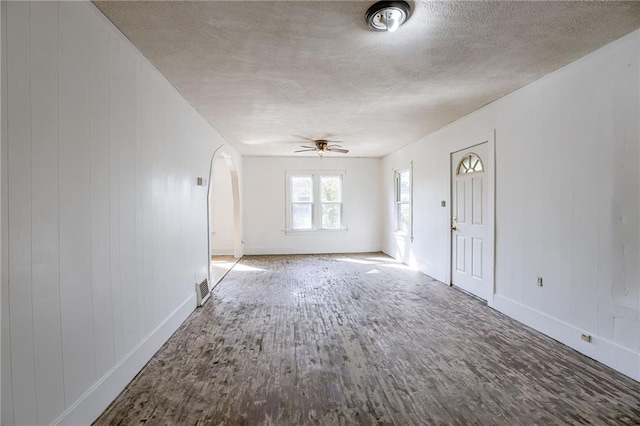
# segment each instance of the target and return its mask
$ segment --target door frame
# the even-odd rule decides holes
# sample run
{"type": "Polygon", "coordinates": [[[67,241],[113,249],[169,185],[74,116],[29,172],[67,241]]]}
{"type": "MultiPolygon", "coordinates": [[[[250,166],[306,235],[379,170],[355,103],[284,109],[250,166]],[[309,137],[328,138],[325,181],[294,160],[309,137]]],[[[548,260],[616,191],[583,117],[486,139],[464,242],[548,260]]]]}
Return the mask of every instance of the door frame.
{"type": "Polygon", "coordinates": [[[210,161],[210,164],[206,203],[207,225],[207,277],[211,286],[211,270],[212,242],[211,231],[213,228],[213,213],[210,208],[213,194],[213,185],[215,161],[219,158],[223,159],[226,167],[230,173],[233,210],[233,256],[237,259],[243,257],[243,241],[241,225],[240,191],[239,186],[239,177],[238,170],[231,154],[220,149],[225,145],[222,145],[214,151],[210,161]]]}
{"type": "Polygon", "coordinates": [[[487,280],[491,288],[490,294],[487,298],[488,305],[492,307],[494,302],[495,292],[495,260],[496,256],[495,243],[495,180],[496,172],[495,149],[495,142],[496,132],[495,129],[472,138],[471,138],[452,144],[448,154],[449,158],[448,180],[449,188],[449,202],[448,217],[446,223],[449,236],[447,239],[448,245],[449,267],[447,273],[446,281],[451,287],[452,283],[453,267],[453,245],[452,241],[453,235],[450,228],[453,214],[453,171],[457,164],[452,164],[452,154],[475,147],[487,142],[487,159],[482,159],[485,164],[485,175],[487,179],[488,197],[488,204],[487,209],[488,219],[487,223],[488,227],[488,248],[487,253],[492,257],[489,261],[489,270],[487,274],[487,280]]]}

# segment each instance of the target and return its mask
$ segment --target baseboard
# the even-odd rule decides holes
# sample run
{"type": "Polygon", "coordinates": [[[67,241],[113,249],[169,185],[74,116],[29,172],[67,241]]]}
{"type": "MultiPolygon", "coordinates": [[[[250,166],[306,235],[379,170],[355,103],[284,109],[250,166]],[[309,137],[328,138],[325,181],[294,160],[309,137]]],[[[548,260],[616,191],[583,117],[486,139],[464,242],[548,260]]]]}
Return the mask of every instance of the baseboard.
{"type": "Polygon", "coordinates": [[[328,247],[300,246],[285,246],[281,247],[245,247],[244,254],[249,255],[281,255],[304,254],[325,254],[332,253],[336,254],[347,253],[372,253],[381,251],[379,246],[363,246],[341,247],[332,246],[328,247]]]}
{"type": "Polygon", "coordinates": [[[215,248],[211,249],[211,254],[214,255],[233,255],[234,251],[233,247],[224,247],[220,248],[215,248]]]}
{"type": "Polygon", "coordinates": [[[108,372],[101,378],[78,400],[67,409],[53,424],[70,425],[91,424],[108,406],[186,319],[196,307],[196,296],[194,292],[154,330],[146,337],[108,372]]]}
{"type": "MultiPolygon", "coordinates": [[[[640,381],[640,354],[594,334],[587,330],[582,329],[500,295],[495,294],[493,299],[488,301],[489,306],[522,323],[620,372],[635,380],[640,381]],[[581,336],[582,332],[589,332],[592,338],[591,342],[582,341],[581,336]]],[[[443,272],[424,263],[417,261],[417,267],[419,271],[436,279],[442,281],[443,272]]],[[[391,257],[396,258],[390,252],[389,247],[384,247],[383,252],[391,257]]]]}
{"type": "Polygon", "coordinates": [[[416,261],[417,267],[419,271],[432,278],[443,283],[446,281],[444,271],[437,268],[432,265],[424,263],[420,261],[416,261]]]}
{"type": "Polygon", "coordinates": [[[524,305],[520,303],[499,295],[494,295],[493,308],[542,333],[626,375],[635,380],[640,381],[640,354],[594,334],[587,330],[582,330],[574,326],[524,305]],[[592,338],[591,342],[583,341],[580,336],[582,332],[589,332],[592,338]]]}
{"type": "Polygon", "coordinates": [[[413,267],[424,274],[436,280],[444,283],[446,280],[446,273],[440,269],[437,268],[432,265],[423,262],[419,260],[415,260],[414,264],[412,265],[406,262],[405,263],[403,259],[399,259],[392,253],[393,251],[388,248],[383,248],[382,252],[391,257],[397,260],[402,261],[409,266],[413,267]]]}

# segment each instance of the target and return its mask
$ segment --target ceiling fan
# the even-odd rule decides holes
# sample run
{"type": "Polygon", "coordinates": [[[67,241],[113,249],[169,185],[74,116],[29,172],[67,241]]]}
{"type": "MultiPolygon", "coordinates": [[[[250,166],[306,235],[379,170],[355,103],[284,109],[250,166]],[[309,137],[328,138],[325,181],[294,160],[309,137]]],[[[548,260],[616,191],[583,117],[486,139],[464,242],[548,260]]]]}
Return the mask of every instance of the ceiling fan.
{"type": "Polygon", "coordinates": [[[304,152],[317,151],[319,156],[323,156],[327,152],[336,152],[345,154],[349,152],[349,150],[341,148],[341,146],[332,142],[340,142],[338,141],[331,141],[324,139],[319,139],[317,140],[311,140],[316,146],[301,145],[301,147],[305,149],[300,150],[296,150],[295,153],[304,152]]]}

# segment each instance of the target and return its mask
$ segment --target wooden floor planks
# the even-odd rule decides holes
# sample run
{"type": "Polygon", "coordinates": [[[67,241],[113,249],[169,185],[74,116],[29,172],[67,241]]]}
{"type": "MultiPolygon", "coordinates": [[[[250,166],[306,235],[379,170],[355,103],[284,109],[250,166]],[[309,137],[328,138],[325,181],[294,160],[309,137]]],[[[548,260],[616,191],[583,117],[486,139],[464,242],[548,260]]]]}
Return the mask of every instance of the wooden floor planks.
{"type": "Polygon", "coordinates": [[[94,424],[213,424],[217,425],[302,424],[502,424],[506,425],[555,424],[640,424],[640,384],[494,311],[479,300],[411,270],[380,253],[368,254],[297,256],[249,256],[242,259],[214,290],[212,300],[188,319],[94,424]]]}

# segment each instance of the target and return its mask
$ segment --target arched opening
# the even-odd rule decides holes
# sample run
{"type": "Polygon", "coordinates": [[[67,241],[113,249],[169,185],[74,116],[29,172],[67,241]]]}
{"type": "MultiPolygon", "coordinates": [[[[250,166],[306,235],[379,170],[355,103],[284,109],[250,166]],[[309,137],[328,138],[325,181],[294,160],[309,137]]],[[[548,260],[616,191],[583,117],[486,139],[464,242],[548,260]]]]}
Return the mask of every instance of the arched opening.
{"type": "Polygon", "coordinates": [[[210,267],[209,272],[209,281],[212,287],[216,285],[242,255],[242,247],[240,231],[240,218],[238,172],[232,158],[229,154],[222,152],[213,155],[209,179],[208,200],[208,239],[210,267]]]}

